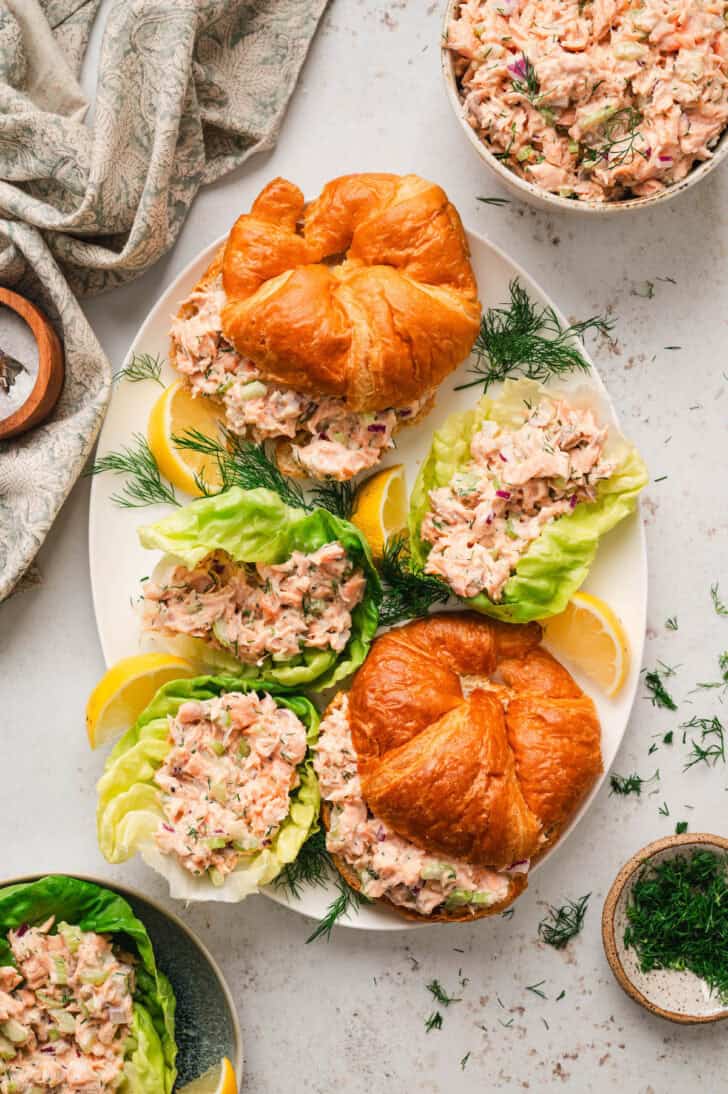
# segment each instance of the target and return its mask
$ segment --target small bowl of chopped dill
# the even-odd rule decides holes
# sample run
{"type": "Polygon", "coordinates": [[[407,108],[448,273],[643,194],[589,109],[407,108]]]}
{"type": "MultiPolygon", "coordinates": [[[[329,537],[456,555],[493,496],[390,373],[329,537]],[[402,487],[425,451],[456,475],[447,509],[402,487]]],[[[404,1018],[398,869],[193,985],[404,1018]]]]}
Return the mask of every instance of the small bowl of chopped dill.
{"type": "Polygon", "coordinates": [[[655,1015],[684,1024],[712,1022],[728,1017],[728,839],[710,834],[681,834],[654,841],[632,857],[619,872],[606,898],[602,919],[602,935],[607,958],[620,986],[637,1002],[655,1015]]]}

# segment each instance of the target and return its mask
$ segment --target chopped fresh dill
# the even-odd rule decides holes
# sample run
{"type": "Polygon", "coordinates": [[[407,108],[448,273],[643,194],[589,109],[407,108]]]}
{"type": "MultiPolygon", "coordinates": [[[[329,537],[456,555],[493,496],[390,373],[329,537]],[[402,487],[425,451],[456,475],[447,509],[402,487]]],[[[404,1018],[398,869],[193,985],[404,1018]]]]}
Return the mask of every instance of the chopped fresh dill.
{"type": "Polygon", "coordinates": [[[728,606],[723,601],[720,596],[719,583],[717,582],[711,586],[710,591],[713,606],[716,613],[721,616],[728,616],[728,606]]]}
{"type": "Polygon", "coordinates": [[[671,710],[677,710],[677,705],[672,697],[664,686],[663,677],[668,677],[675,674],[673,670],[659,662],[661,672],[655,669],[646,673],[645,678],[645,684],[650,694],[649,697],[653,706],[671,710]]]}
{"type": "Polygon", "coordinates": [[[624,944],[635,949],[643,972],[659,969],[689,970],[702,979],[722,1002],[728,1002],[728,873],[726,856],[697,848],[690,856],[680,855],[644,867],[632,887],[629,897],[624,944]]]}
{"type": "Polygon", "coordinates": [[[558,996],[557,996],[555,1001],[559,1001],[565,997],[566,993],[565,989],[562,989],[562,990],[558,996]]]}
{"type": "Polygon", "coordinates": [[[675,834],[685,834],[688,829],[688,821],[677,821],[675,828],[675,834]]]}
{"type": "Polygon", "coordinates": [[[469,1051],[461,1058],[460,1063],[461,1070],[464,1071],[469,1059],[471,1055],[471,1051],[469,1051]]]}
{"type": "Polygon", "coordinates": [[[674,631],[678,631],[678,621],[677,616],[672,616],[667,619],[665,623],[665,627],[670,630],[674,631]]]}
{"type": "Polygon", "coordinates": [[[611,793],[623,796],[634,794],[641,796],[643,787],[653,781],[659,781],[659,770],[656,770],[654,774],[649,778],[643,778],[638,773],[633,773],[627,776],[622,776],[614,773],[610,777],[610,781],[611,793]]]}
{"type": "Polygon", "coordinates": [[[591,892],[574,901],[570,900],[559,908],[549,907],[547,915],[538,925],[538,933],[541,940],[557,949],[563,949],[582,929],[591,892]]]}
{"type": "Polygon", "coordinates": [[[664,744],[670,745],[673,743],[674,733],[672,730],[664,734],[662,740],[664,744]]]}
{"type": "Polygon", "coordinates": [[[422,568],[416,565],[409,554],[406,537],[402,534],[387,539],[380,568],[384,584],[384,592],[379,611],[380,625],[389,626],[401,621],[426,615],[433,605],[446,602],[451,596],[449,587],[437,577],[425,574],[422,568]]]}
{"type": "Polygon", "coordinates": [[[542,986],[545,982],[545,979],[544,979],[532,985],[527,985],[525,990],[529,991],[543,999],[547,999],[546,993],[542,990],[542,986]]]}
{"type": "Polygon", "coordinates": [[[642,114],[631,106],[613,112],[598,128],[599,142],[587,147],[582,158],[583,165],[588,169],[596,166],[602,160],[611,168],[632,162],[636,154],[648,159],[647,152],[637,146],[640,139],[646,145],[644,136],[638,128],[643,119],[642,114]]]}
{"type": "Polygon", "coordinates": [[[666,802],[663,802],[662,806],[658,810],[658,814],[665,816],[669,816],[670,812],[669,808],[666,802]]]}
{"type": "Polygon", "coordinates": [[[512,918],[514,914],[514,908],[508,908],[501,913],[501,917],[508,919],[512,918]]]}
{"type": "Polygon", "coordinates": [[[133,355],[129,363],[112,376],[114,383],[123,378],[133,383],[149,380],[154,381],[164,388],[164,384],[161,378],[161,371],[164,361],[157,355],[153,356],[147,353],[133,355]]]}
{"type": "Polygon", "coordinates": [[[158,466],[145,437],[140,434],[133,434],[131,447],[123,447],[117,452],[111,452],[97,459],[86,474],[91,475],[107,472],[126,476],[126,482],[118,493],[111,495],[111,501],[123,508],[138,508],[156,504],[179,505],[173,486],[163,480],[158,466]]]}
{"type": "Polygon", "coordinates": [[[540,85],[533,65],[524,53],[519,60],[509,66],[509,71],[520,77],[519,79],[512,78],[511,82],[512,90],[526,97],[535,106],[540,96],[540,85]]]}
{"type": "Polygon", "coordinates": [[[478,197],[475,199],[483,204],[499,207],[510,204],[510,199],[498,197],[478,197]]]}
{"type": "Polygon", "coordinates": [[[663,475],[654,479],[653,481],[655,484],[659,483],[668,479],[668,475],[663,475]]]}
{"type": "Polygon", "coordinates": [[[457,997],[451,996],[445,991],[440,983],[437,979],[434,979],[426,985],[427,990],[431,993],[436,1001],[443,1006],[447,1007],[454,1003],[462,1001],[461,997],[457,997]]]}
{"type": "Polygon", "coordinates": [[[427,1033],[434,1029],[439,1030],[442,1028],[442,1015],[439,1011],[435,1011],[425,1020],[425,1028],[427,1033]]]}
{"type": "Polygon", "coordinates": [[[694,690],[703,689],[713,689],[717,688],[728,689],[728,651],[725,651],[718,656],[719,669],[721,674],[721,679],[716,681],[706,682],[699,682],[694,690]]]}
{"type": "Polygon", "coordinates": [[[499,1023],[505,1028],[511,1028],[515,1019],[512,1017],[505,1021],[501,1020],[503,1019],[498,1019],[499,1023]]]}
{"type": "Polygon", "coordinates": [[[658,747],[657,743],[653,742],[650,746],[648,750],[648,755],[652,755],[653,754],[658,750],[658,747]]]}
{"type": "Polygon", "coordinates": [[[690,721],[680,724],[684,730],[693,729],[700,729],[700,738],[691,738],[691,749],[684,767],[685,771],[699,763],[705,763],[709,766],[715,766],[719,761],[726,762],[725,749],[725,730],[719,719],[715,716],[711,718],[701,718],[693,717],[690,721]]]}
{"type": "Polygon", "coordinates": [[[473,349],[476,359],[475,365],[469,370],[476,378],[455,388],[459,390],[482,384],[485,391],[493,383],[514,375],[520,375],[543,382],[553,375],[561,375],[577,370],[588,371],[589,367],[578,346],[577,339],[590,330],[608,334],[612,324],[602,316],[594,316],[564,328],[551,307],[540,307],[532,301],[517,279],[509,283],[510,301],[508,305],[491,308],[483,314],[480,330],[473,349]]]}
{"type": "Polygon", "coordinates": [[[323,937],[329,940],[333,926],[343,917],[348,916],[362,905],[370,903],[369,899],[363,894],[352,889],[334,867],[325,845],[325,833],[321,830],[308,837],[295,861],[286,865],[274,882],[275,887],[280,889],[297,899],[300,895],[302,885],[324,886],[332,876],[340,892],[329,905],[325,914],[311,935],[306,940],[306,944],[323,937]]]}
{"type": "Polygon", "coordinates": [[[343,519],[349,520],[352,513],[356,491],[356,486],[351,482],[339,482],[335,480],[329,480],[318,485],[310,492],[315,505],[326,510],[343,519]]]}

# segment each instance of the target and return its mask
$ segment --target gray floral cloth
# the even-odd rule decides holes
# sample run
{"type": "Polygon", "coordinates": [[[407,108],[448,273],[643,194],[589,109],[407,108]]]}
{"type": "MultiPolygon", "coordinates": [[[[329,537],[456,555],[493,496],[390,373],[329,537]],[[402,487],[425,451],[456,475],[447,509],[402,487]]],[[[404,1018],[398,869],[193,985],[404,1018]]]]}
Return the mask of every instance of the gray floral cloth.
{"type": "Polygon", "coordinates": [[[66,382],[52,419],[20,438],[0,445],[0,601],[10,593],[31,562],[83,466],[97,435],[110,394],[111,369],[77,302],[76,296],[101,292],[141,274],[172,246],[198,188],[237,166],[251,154],[273,145],[307,50],[327,0],[116,0],[108,6],[92,127],[84,122],[87,107],[77,77],[101,0],[0,0],[0,284],[34,298],[54,321],[66,347],[66,382]]]}

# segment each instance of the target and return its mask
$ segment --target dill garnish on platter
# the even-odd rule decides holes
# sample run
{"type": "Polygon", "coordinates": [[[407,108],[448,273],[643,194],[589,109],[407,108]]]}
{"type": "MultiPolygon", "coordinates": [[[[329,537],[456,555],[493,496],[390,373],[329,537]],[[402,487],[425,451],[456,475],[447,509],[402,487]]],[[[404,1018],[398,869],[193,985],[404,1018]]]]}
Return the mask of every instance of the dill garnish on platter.
{"type": "Polygon", "coordinates": [[[547,915],[539,924],[538,933],[541,940],[557,949],[563,949],[582,929],[591,892],[574,901],[570,900],[559,908],[549,907],[547,915]]]}
{"type": "Polygon", "coordinates": [[[728,860],[726,856],[701,848],[688,856],[680,855],[643,868],[631,889],[627,910],[628,925],[625,930],[624,943],[636,951],[643,973],[659,969],[689,970],[698,976],[723,1003],[728,1003],[728,860]]]}
{"type": "Polygon", "coordinates": [[[135,433],[132,437],[132,445],[98,458],[86,474],[93,475],[107,471],[117,475],[123,475],[127,478],[120,492],[111,495],[110,501],[123,508],[138,508],[161,503],[176,505],[180,504],[171,485],[163,480],[155,459],[144,436],[135,433]]]}
{"type": "Polygon", "coordinates": [[[113,376],[114,383],[122,378],[134,383],[150,380],[157,383],[164,388],[164,383],[161,378],[161,372],[164,361],[157,355],[153,356],[147,353],[133,354],[129,363],[113,376]]]}
{"type": "Polygon", "coordinates": [[[577,371],[588,372],[589,365],[583,356],[577,340],[588,331],[609,334],[612,325],[604,316],[593,316],[564,328],[551,306],[537,306],[516,278],[509,285],[510,301],[508,305],[488,309],[482,317],[480,330],[473,349],[476,359],[475,365],[469,370],[476,378],[455,388],[459,390],[482,384],[485,392],[491,384],[516,375],[539,381],[577,371]]]}
{"type": "Polygon", "coordinates": [[[409,554],[406,537],[401,534],[389,538],[385,547],[380,569],[384,585],[384,591],[379,610],[380,625],[387,626],[426,615],[433,605],[446,602],[451,596],[449,587],[437,577],[425,574],[423,569],[416,565],[409,554]]]}
{"type": "Polygon", "coordinates": [[[364,894],[351,888],[335,868],[325,844],[325,833],[319,829],[305,841],[297,857],[292,863],[287,864],[273,882],[274,887],[283,891],[293,898],[299,899],[302,885],[325,887],[328,881],[333,879],[339,891],[315,929],[305,940],[307,944],[323,937],[328,941],[332,930],[339,920],[348,916],[362,905],[371,903],[364,894]]]}

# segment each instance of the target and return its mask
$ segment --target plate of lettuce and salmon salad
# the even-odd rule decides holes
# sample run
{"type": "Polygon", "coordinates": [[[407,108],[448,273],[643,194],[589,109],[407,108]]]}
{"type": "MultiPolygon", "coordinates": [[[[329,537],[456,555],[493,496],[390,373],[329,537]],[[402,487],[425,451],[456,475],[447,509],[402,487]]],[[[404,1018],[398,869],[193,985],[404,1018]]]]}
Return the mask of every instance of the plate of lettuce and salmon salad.
{"type": "Polygon", "coordinates": [[[117,1091],[129,1094],[217,1094],[236,1094],[242,1071],[242,1042],[233,1000],[211,955],[176,917],[136,892],[89,878],[54,874],[0,882],[0,1090],[5,1094],[31,1094],[45,1090],[117,1091]]]}
{"type": "Polygon", "coordinates": [[[609,332],[599,315],[570,324],[528,274],[489,241],[465,229],[442,188],[415,175],[358,174],[330,181],[309,202],[290,180],[273,179],[225,235],[203,250],[156,302],[120,368],[93,470],[90,521],[90,568],[97,624],[108,671],[90,698],[86,721],[92,746],[108,748],[99,783],[97,821],[100,849],[113,864],[140,854],[178,899],[236,902],[258,891],[320,921],[313,936],[327,935],[335,921],[380,930],[487,914],[508,904],[589,807],[620,745],[637,689],[646,617],[646,553],[638,500],[648,475],[583,344],[609,332]],[[488,803],[469,821],[447,813],[423,833],[409,786],[418,763],[432,780],[460,733],[477,725],[491,747],[500,740],[513,767],[511,808],[524,814],[525,844],[508,831],[486,835],[488,803]],[[551,817],[534,798],[525,769],[540,756],[554,766],[560,810],[551,817]],[[407,732],[390,740],[370,696],[407,732]],[[447,680],[425,659],[441,639],[447,680]],[[560,750],[571,737],[582,742],[571,769],[560,750]],[[478,708],[468,706],[473,678],[489,694],[478,708]],[[408,770],[394,774],[402,750],[414,746],[408,770]],[[406,693],[417,709],[400,709],[390,696],[406,693]],[[404,628],[392,646],[381,645],[392,628],[404,628]]]}

